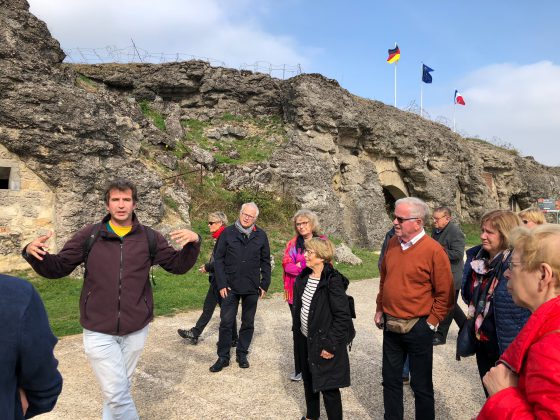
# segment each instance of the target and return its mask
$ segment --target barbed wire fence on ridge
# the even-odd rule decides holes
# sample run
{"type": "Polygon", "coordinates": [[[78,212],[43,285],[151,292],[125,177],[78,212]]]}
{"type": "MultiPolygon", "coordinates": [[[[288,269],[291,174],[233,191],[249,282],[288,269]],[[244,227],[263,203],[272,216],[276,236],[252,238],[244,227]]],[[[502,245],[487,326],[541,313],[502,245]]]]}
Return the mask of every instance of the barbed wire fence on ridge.
{"type": "MultiPolygon", "coordinates": [[[[119,63],[123,64],[132,63],[149,63],[156,64],[196,60],[203,61],[214,67],[225,67],[236,68],[228,65],[223,61],[210,58],[181,53],[169,54],[171,53],[153,53],[138,47],[134,44],[123,48],[118,48],[114,46],[107,46],[103,48],[73,48],[64,50],[66,57],[64,61],[68,63],[81,64],[119,63]]],[[[237,67],[238,70],[245,70],[257,73],[264,73],[268,74],[272,77],[283,79],[289,78],[303,73],[300,63],[296,65],[275,64],[265,61],[257,61],[251,64],[243,63],[237,67]]]]}

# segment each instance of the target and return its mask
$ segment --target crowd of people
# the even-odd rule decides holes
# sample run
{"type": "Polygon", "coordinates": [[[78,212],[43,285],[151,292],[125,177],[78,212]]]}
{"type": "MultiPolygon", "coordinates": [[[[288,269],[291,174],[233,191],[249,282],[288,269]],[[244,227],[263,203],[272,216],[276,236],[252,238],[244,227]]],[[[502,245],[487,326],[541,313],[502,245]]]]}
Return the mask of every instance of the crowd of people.
{"type": "MultiPolygon", "coordinates": [[[[560,226],[547,224],[543,214],[534,208],[517,213],[507,210],[490,210],[480,220],[480,245],[465,251],[465,236],[453,219],[450,207],[438,207],[431,212],[427,204],[416,197],[396,200],[391,229],[387,232],[379,260],[380,281],[373,322],[383,331],[382,366],[384,419],[403,419],[403,383],[411,383],[417,419],[434,419],[433,347],[446,344],[449,327],[454,320],[471,342],[486,399],[477,419],[541,418],[560,418],[560,226]],[[460,295],[468,309],[466,315],[457,304],[460,295]],[[431,236],[424,228],[431,219],[431,236]]],[[[194,267],[200,252],[201,236],[187,228],[174,231],[169,235],[180,247],[172,247],[162,234],[140,223],[134,211],[138,202],[136,186],[128,180],[118,179],[108,185],[104,198],[107,214],[100,223],[84,226],[55,254],[49,253],[47,243],[52,233],[41,236],[25,246],[21,253],[35,271],[48,279],[69,275],[80,263],[86,265],[80,301],[80,321],[83,328],[84,350],[103,395],[102,419],[139,419],[131,393],[132,376],[142,353],[153,316],[153,295],[148,273],[153,264],[178,275],[194,267]]],[[[351,372],[348,345],[354,335],[351,300],[346,292],[350,281],[334,267],[334,245],[321,231],[319,217],[312,211],[302,208],[292,218],[295,235],[287,242],[282,260],[284,296],[290,310],[293,345],[293,372],[288,372],[291,381],[302,381],[306,412],[302,420],[319,419],[321,394],[328,420],[344,418],[340,388],[350,387],[351,372]]],[[[208,214],[208,230],[215,242],[208,262],[200,266],[199,271],[208,274],[209,284],[201,315],[193,328],[178,330],[179,336],[195,346],[217,307],[221,308],[216,362],[208,369],[215,374],[229,366],[233,348],[238,367],[247,369],[258,301],[266,295],[271,281],[270,247],[266,232],[256,224],[260,210],[254,202],[244,203],[235,222],[229,226],[226,214],[218,211],[208,214]],[[240,327],[236,319],[241,304],[240,327]]],[[[0,410],[11,418],[28,418],[52,410],[63,387],[53,350],[57,341],[49,327],[45,309],[36,291],[26,281],[2,275],[0,279],[0,321],[3,325],[0,353],[4,371],[0,374],[0,410]]]]}

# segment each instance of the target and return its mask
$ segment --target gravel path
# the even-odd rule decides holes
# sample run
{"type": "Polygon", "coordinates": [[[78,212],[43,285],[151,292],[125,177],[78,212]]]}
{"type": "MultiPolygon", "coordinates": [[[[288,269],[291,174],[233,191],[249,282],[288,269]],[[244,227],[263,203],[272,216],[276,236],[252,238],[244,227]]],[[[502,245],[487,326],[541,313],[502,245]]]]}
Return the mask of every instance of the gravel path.
{"type": "MultiPolygon", "coordinates": [[[[240,369],[234,361],[220,373],[210,373],[208,368],[215,362],[219,320],[217,310],[197,346],[185,343],[176,333],[177,328],[192,327],[199,314],[199,310],[168,317],[159,317],[151,324],[148,342],[135,374],[133,394],[142,419],[300,419],[305,413],[303,385],[288,380],[293,368],[289,308],[280,295],[259,302],[255,323],[255,332],[249,357],[250,369],[240,369]]],[[[378,279],[351,282],[349,293],[355,297],[357,317],[354,321],[357,333],[350,355],[352,378],[352,386],[342,390],[345,419],[383,419],[381,375],[382,332],[373,325],[378,279]]],[[[434,348],[434,381],[437,419],[470,419],[477,413],[485,400],[473,357],[457,362],[454,356],[457,327],[453,323],[446,345],[434,348]]],[[[65,382],[63,392],[54,411],[40,418],[44,419],[97,419],[101,417],[102,400],[100,391],[83,352],[81,334],[60,339],[56,353],[65,382]]],[[[405,386],[405,418],[414,419],[414,399],[410,386],[405,386]]]]}

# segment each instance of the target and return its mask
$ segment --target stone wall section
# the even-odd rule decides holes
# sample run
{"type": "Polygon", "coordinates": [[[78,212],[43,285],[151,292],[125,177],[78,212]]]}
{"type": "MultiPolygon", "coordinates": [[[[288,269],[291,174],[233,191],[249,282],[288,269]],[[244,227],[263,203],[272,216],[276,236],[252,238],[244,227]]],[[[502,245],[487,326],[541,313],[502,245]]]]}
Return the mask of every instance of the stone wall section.
{"type": "MultiPolygon", "coordinates": [[[[11,153],[0,144],[0,167],[11,167],[10,189],[0,189],[0,272],[29,268],[28,264],[21,258],[20,254],[22,247],[38,236],[54,229],[54,213],[55,195],[49,187],[15,155],[11,153]]],[[[56,252],[56,237],[49,243],[51,252],[56,252]]]]}

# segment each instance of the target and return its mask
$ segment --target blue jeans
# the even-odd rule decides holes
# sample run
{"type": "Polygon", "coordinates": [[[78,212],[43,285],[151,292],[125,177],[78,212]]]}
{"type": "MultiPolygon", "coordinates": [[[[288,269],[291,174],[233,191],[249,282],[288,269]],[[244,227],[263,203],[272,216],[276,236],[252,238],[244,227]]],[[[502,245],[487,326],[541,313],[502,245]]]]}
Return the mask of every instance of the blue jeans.
{"type": "Polygon", "coordinates": [[[134,371],[144,347],[148,332],[148,325],[140,330],[124,336],[110,335],[83,329],[83,340],[85,353],[92,367],[94,373],[101,388],[104,397],[103,420],[133,420],[139,418],[130,390],[134,371]]]}

